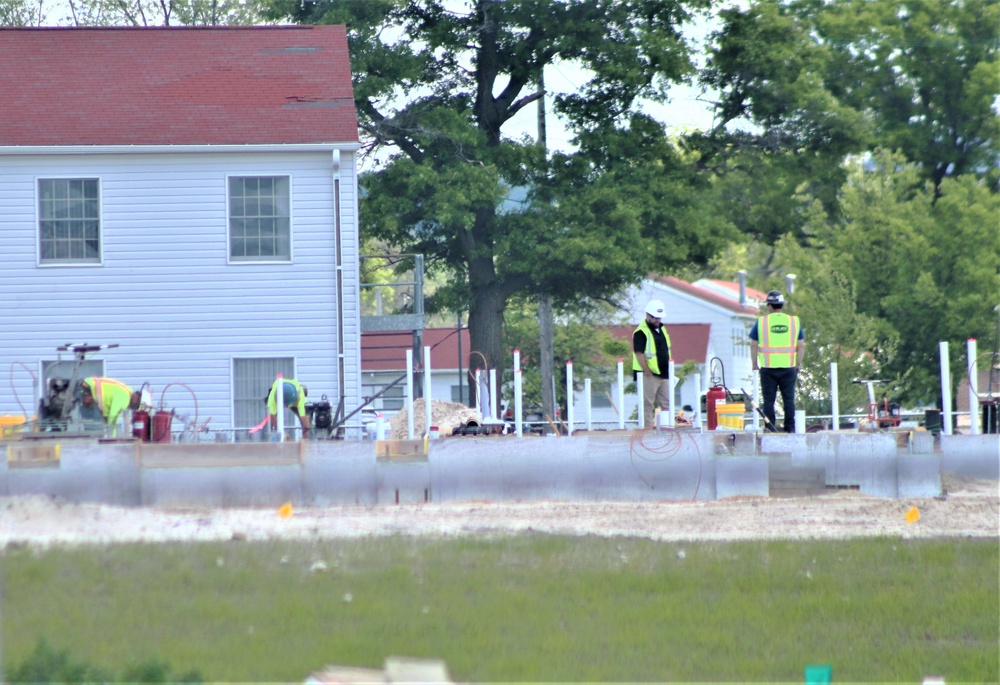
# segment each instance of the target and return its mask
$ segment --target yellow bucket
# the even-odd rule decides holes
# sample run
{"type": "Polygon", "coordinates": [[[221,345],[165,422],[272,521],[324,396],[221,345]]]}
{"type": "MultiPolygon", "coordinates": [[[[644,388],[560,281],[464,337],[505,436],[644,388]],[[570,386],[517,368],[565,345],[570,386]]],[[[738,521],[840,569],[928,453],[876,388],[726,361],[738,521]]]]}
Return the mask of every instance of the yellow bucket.
{"type": "Polygon", "coordinates": [[[2,415],[0,418],[0,437],[15,433],[17,428],[26,422],[24,415],[2,415]]]}
{"type": "Polygon", "coordinates": [[[742,431],[744,428],[744,420],[745,408],[742,403],[725,403],[716,405],[717,423],[717,428],[728,428],[742,431]]]}

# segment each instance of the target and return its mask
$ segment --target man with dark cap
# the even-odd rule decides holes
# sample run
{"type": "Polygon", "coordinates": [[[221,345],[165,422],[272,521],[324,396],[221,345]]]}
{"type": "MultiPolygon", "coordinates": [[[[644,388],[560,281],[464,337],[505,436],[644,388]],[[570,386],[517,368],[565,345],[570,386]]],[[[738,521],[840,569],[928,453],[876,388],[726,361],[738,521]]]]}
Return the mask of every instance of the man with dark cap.
{"type": "Polygon", "coordinates": [[[759,370],[762,396],[762,410],[766,419],[765,430],[776,431],[775,402],[778,390],[781,394],[785,417],[784,430],[788,433],[795,433],[795,403],[794,396],[796,380],[804,357],[804,336],[798,317],[789,315],[782,311],[785,301],[780,291],[769,291],[765,301],[769,313],[759,317],[749,333],[753,370],[759,370]]]}

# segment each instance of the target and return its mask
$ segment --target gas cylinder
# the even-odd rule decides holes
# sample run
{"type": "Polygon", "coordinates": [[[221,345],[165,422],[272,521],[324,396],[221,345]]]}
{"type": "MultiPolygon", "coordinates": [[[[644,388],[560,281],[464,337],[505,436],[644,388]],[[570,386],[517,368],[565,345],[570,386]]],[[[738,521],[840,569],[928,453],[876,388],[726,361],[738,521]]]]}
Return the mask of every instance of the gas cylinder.
{"type": "Polygon", "coordinates": [[[160,410],[153,416],[152,425],[152,434],[151,438],[153,443],[169,443],[171,440],[171,431],[173,411],[166,411],[160,410]]]}
{"type": "Polygon", "coordinates": [[[143,442],[150,442],[150,416],[148,412],[140,410],[133,413],[133,437],[143,442]]]}
{"type": "Polygon", "coordinates": [[[717,424],[716,403],[725,403],[726,393],[724,388],[720,386],[711,386],[706,393],[706,403],[707,425],[708,430],[716,430],[717,424]]]}

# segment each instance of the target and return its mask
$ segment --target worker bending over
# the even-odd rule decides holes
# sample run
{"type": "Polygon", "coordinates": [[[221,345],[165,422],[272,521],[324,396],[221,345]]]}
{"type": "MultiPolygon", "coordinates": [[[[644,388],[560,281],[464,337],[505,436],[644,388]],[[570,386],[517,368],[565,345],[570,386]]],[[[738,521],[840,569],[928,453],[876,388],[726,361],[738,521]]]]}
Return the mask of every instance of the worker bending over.
{"type": "Polygon", "coordinates": [[[270,426],[272,430],[277,430],[277,399],[279,392],[282,398],[282,406],[292,410],[298,417],[302,428],[303,438],[308,438],[310,429],[310,419],[305,409],[307,394],[307,388],[294,379],[286,379],[278,378],[272,386],[266,399],[268,412],[270,416],[270,426]]]}
{"type": "Polygon", "coordinates": [[[127,410],[133,411],[139,408],[141,401],[141,394],[122,382],[113,379],[101,377],[87,377],[81,383],[81,403],[84,409],[83,414],[96,408],[104,419],[108,426],[114,426],[117,435],[117,422],[123,411],[127,410]]]}

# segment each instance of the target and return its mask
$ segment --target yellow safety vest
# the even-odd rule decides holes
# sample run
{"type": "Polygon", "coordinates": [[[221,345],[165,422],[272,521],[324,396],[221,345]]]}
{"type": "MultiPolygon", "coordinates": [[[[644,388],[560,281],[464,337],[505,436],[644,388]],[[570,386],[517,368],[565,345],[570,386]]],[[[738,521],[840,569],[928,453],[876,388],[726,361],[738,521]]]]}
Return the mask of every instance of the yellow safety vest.
{"type": "Polygon", "coordinates": [[[116,423],[119,416],[129,405],[133,391],[129,386],[116,380],[100,377],[90,377],[83,380],[90,389],[96,404],[109,425],[116,423]]]}
{"type": "Polygon", "coordinates": [[[800,327],[799,318],[779,312],[774,312],[758,318],[758,366],[772,368],[788,368],[797,366],[797,344],[800,327]]]}
{"type": "MultiPolygon", "coordinates": [[[[635,332],[642,331],[646,338],[646,345],[644,353],[649,368],[653,374],[660,375],[661,371],[659,369],[653,332],[648,325],[647,321],[644,319],[633,332],[633,337],[635,332]]],[[[660,325],[665,339],[668,351],[669,353],[670,345],[670,337],[665,325],[660,325]]],[[[633,349],[633,371],[641,371],[642,368],[633,349]]]]}

